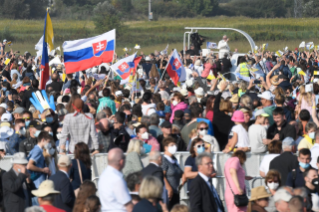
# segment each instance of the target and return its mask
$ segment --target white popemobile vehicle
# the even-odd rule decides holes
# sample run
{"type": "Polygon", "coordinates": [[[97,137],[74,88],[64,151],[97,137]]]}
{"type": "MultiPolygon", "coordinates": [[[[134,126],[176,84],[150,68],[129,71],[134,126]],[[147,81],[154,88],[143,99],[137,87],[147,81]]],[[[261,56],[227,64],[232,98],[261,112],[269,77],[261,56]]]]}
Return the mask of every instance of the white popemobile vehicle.
{"type": "MultiPolygon", "coordinates": [[[[254,40],[245,32],[241,30],[232,28],[224,28],[206,27],[185,27],[185,30],[191,30],[184,33],[183,46],[183,48],[184,52],[186,47],[189,49],[191,43],[190,42],[190,37],[191,35],[199,30],[228,30],[235,31],[242,34],[247,39],[249,43],[251,48],[251,52],[254,52],[255,46],[254,40]]],[[[247,54],[248,53],[235,53],[237,54],[233,54],[231,58],[232,67],[230,71],[231,75],[231,81],[236,80],[235,75],[235,71],[239,63],[239,59],[247,54]]]]}

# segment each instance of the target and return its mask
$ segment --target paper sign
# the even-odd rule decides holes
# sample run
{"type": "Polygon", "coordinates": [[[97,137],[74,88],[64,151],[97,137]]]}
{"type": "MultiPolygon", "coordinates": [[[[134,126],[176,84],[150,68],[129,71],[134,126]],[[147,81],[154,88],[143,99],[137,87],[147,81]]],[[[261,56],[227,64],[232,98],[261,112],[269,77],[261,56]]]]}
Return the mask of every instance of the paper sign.
{"type": "Polygon", "coordinates": [[[319,75],[319,71],[315,71],[314,70],[313,75],[319,75]]]}
{"type": "Polygon", "coordinates": [[[305,92],[308,92],[306,93],[311,92],[313,91],[313,84],[307,84],[305,87],[305,92]]]}
{"type": "Polygon", "coordinates": [[[8,65],[10,61],[9,57],[8,59],[5,60],[5,65],[8,65]]]}
{"type": "Polygon", "coordinates": [[[217,49],[217,44],[213,42],[206,42],[206,48],[209,49],[217,49]]]}

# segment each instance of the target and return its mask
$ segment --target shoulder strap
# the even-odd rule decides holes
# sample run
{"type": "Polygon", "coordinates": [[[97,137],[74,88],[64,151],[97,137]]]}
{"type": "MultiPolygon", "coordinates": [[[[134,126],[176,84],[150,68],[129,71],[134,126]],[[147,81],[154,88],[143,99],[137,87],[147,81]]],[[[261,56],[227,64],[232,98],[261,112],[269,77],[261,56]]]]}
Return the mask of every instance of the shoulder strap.
{"type": "Polygon", "coordinates": [[[77,158],[77,162],[79,174],[81,182],[81,185],[83,183],[82,174],[81,167],[78,159],[77,158]]]}
{"type": "MultiPolygon", "coordinates": [[[[231,191],[233,194],[234,195],[235,195],[230,185],[226,176],[225,174],[225,178],[229,186],[231,191]]],[[[244,184],[244,192],[243,190],[244,194],[246,193],[245,186],[244,184]]]]}

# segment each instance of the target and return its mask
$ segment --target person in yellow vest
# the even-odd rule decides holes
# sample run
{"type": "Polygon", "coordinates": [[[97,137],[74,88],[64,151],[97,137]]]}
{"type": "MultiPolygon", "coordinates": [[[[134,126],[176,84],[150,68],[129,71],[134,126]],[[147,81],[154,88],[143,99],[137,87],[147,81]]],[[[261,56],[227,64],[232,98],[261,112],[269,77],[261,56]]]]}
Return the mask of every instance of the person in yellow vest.
{"type": "Polygon", "coordinates": [[[303,139],[300,142],[298,146],[298,151],[303,148],[310,149],[312,148],[315,142],[315,131],[317,130],[317,126],[316,124],[312,122],[308,122],[306,125],[305,129],[307,134],[305,134],[303,139]]]}
{"type": "Polygon", "coordinates": [[[243,56],[241,59],[240,57],[240,62],[238,66],[235,71],[235,74],[238,73],[242,76],[247,77],[249,77],[249,69],[248,69],[246,60],[243,56]]]}

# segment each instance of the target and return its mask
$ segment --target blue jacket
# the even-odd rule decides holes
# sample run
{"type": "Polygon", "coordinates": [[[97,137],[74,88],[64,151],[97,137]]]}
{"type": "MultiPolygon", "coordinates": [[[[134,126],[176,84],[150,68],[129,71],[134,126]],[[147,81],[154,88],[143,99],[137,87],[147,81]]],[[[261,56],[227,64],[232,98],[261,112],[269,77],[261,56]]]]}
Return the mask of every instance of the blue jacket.
{"type": "Polygon", "coordinates": [[[279,68],[280,69],[275,70],[275,73],[278,74],[280,70],[281,71],[282,71],[284,75],[288,77],[290,79],[292,76],[292,74],[288,66],[281,65],[279,68]]]}
{"type": "Polygon", "coordinates": [[[61,209],[66,211],[67,212],[72,212],[73,206],[74,206],[75,196],[70,180],[67,175],[63,172],[59,171],[55,173],[57,174],[51,176],[50,178],[54,183],[54,189],[61,192],[57,195],[54,202],[54,206],[61,209]]]}

